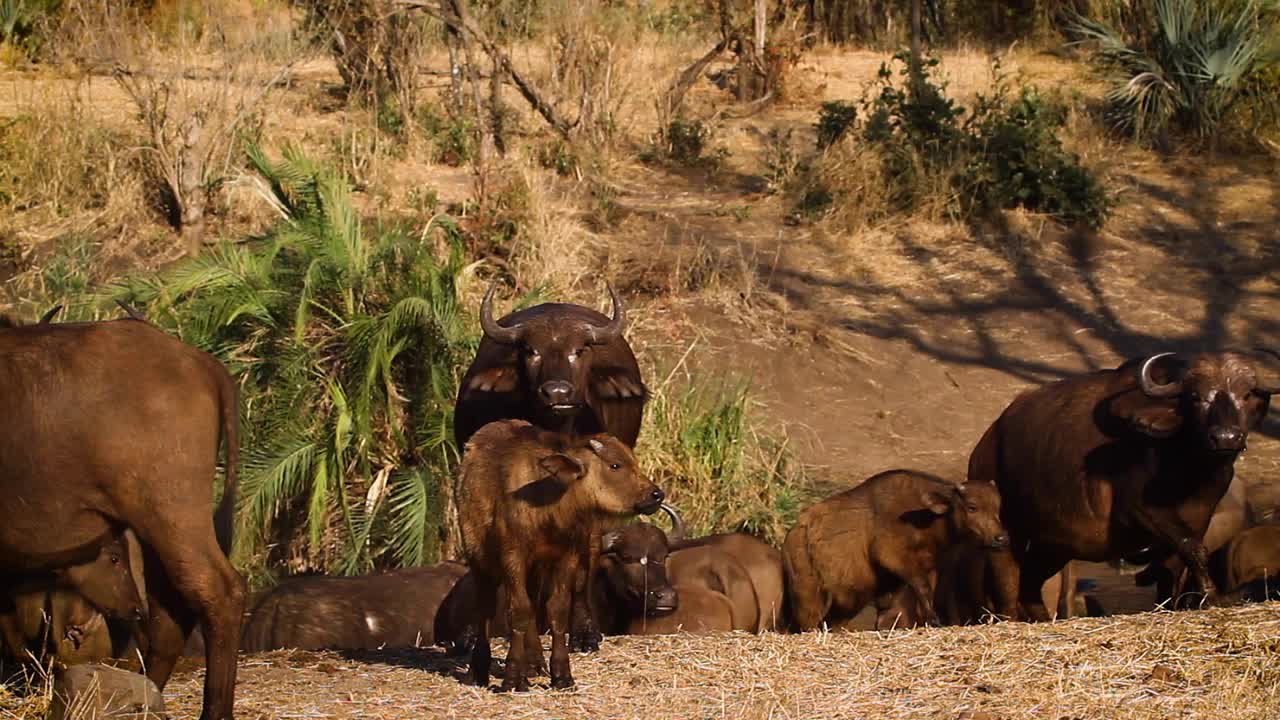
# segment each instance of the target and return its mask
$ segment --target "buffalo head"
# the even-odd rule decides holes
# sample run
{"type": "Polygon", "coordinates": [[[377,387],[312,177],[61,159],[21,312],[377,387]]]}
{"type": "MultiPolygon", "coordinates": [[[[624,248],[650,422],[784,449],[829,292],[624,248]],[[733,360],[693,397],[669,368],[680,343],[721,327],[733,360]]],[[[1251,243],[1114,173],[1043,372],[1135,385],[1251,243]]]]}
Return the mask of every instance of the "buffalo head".
{"type": "Polygon", "coordinates": [[[627,611],[634,616],[660,616],[676,611],[678,602],[676,591],[669,583],[665,566],[669,550],[667,537],[660,529],[648,523],[635,522],[605,533],[601,541],[600,568],[612,596],[626,605],[627,611]]]}
{"type": "Polygon", "coordinates": [[[950,491],[930,490],[926,492],[923,500],[926,511],[938,516],[947,516],[958,534],[987,548],[1002,549],[1009,547],[1009,537],[1000,519],[1000,496],[994,484],[982,482],[960,484],[950,491]]]}
{"type": "Polygon", "coordinates": [[[481,325],[485,336],[496,343],[516,348],[518,353],[517,368],[543,410],[552,415],[573,416],[587,403],[587,390],[592,367],[592,347],[611,343],[620,337],[626,323],[626,314],[621,301],[612,285],[608,285],[613,307],[612,320],[602,325],[580,322],[557,321],[553,316],[539,316],[525,322],[503,325],[493,317],[492,301],[495,288],[490,288],[481,305],[481,325]]]}
{"type": "Polygon", "coordinates": [[[1246,449],[1248,432],[1260,424],[1268,411],[1270,396],[1280,390],[1280,356],[1269,350],[1260,350],[1250,354],[1234,352],[1210,353],[1184,358],[1172,353],[1163,353],[1147,358],[1137,372],[1142,398],[1116,404],[1117,413],[1128,419],[1139,431],[1156,438],[1166,438],[1181,433],[1210,453],[1233,456],[1246,449]]]}
{"type": "Polygon", "coordinates": [[[141,551],[136,538],[131,530],[125,529],[106,537],[92,561],[66,568],[60,572],[66,583],[76,590],[92,605],[108,617],[137,620],[146,618],[146,604],[141,565],[141,551]]]}

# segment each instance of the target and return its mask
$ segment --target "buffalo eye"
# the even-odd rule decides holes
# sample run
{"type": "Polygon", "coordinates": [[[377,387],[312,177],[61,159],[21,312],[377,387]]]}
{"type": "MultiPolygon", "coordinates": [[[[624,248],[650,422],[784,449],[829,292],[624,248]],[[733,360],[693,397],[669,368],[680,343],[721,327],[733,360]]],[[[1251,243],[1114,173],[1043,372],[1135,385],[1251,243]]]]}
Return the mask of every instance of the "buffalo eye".
{"type": "Polygon", "coordinates": [[[613,463],[609,465],[610,469],[611,470],[616,471],[620,469],[621,465],[617,463],[613,463]]]}
{"type": "Polygon", "coordinates": [[[110,556],[110,562],[114,565],[118,565],[120,561],[120,557],[114,554],[110,556]]]}
{"type": "Polygon", "coordinates": [[[975,513],[979,510],[975,504],[968,504],[966,508],[969,513],[975,513]]]}

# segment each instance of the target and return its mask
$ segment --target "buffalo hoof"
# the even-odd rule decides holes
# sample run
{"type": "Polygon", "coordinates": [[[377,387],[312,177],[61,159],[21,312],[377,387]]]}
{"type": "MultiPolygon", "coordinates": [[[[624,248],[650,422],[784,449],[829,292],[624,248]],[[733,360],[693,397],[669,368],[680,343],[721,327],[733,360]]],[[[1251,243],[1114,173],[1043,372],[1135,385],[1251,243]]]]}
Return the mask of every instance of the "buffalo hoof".
{"type": "Polygon", "coordinates": [[[498,689],[499,692],[507,693],[510,692],[519,692],[523,693],[529,691],[529,684],[527,678],[523,677],[505,679],[498,689]]]}
{"type": "Polygon", "coordinates": [[[558,690],[567,690],[575,687],[575,682],[571,675],[567,675],[565,676],[552,678],[551,683],[551,688],[558,690]]]}
{"type": "Polygon", "coordinates": [[[573,652],[580,653],[593,653],[599,651],[603,637],[601,633],[593,631],[579,634],[571,635],[569,641],[570,648],[573,652]]]}

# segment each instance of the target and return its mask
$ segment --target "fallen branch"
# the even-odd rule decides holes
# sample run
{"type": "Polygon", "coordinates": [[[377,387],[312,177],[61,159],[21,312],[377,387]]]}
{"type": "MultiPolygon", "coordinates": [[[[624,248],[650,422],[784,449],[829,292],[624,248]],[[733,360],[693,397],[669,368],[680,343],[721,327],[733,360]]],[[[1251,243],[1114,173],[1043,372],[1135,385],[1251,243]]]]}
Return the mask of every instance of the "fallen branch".
{"type": "Polygon", "coordinates": [[[676,116],[683,104],[684,98],[687,93],[709,65],[728,47],[729,39],[727,38],[722,40],[703,56],[682,71],[677,77],[665,97],[665,107],[666,117],[671,118],[676,116]]]}

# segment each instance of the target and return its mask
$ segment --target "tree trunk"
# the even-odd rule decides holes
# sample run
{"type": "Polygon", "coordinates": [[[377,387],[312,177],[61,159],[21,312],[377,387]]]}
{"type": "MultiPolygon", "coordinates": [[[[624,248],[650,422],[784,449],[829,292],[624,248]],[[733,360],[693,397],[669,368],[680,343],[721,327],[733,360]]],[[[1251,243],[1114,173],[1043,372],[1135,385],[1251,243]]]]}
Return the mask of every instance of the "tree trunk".
{"type": "Polygon", "coordinates": [[[922,80],[921,34],[921,12],[922,0],[911,0],[910,71],[913,95],[919,97],[922,80]]]}

